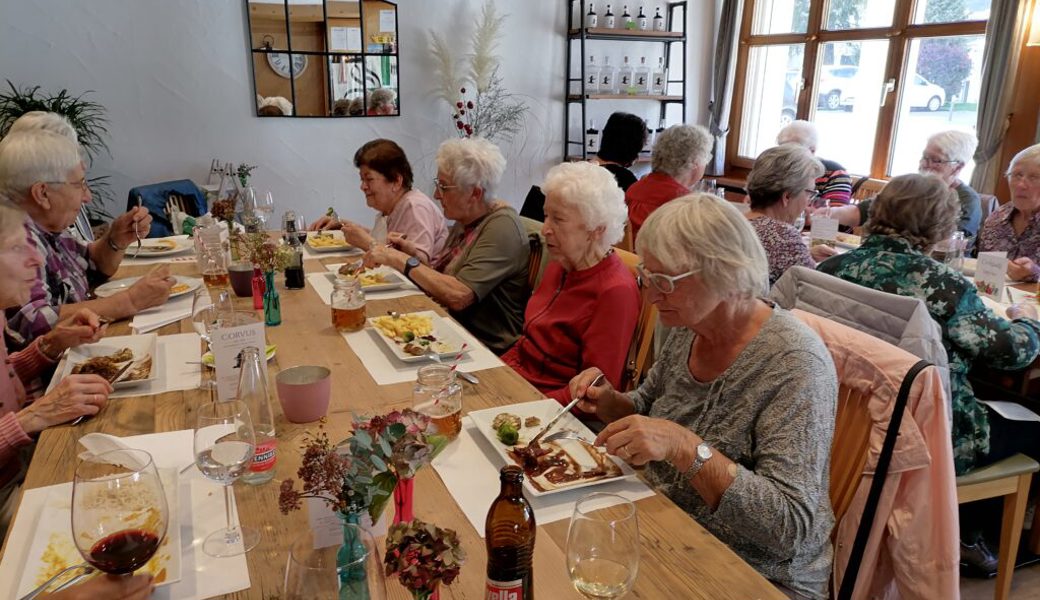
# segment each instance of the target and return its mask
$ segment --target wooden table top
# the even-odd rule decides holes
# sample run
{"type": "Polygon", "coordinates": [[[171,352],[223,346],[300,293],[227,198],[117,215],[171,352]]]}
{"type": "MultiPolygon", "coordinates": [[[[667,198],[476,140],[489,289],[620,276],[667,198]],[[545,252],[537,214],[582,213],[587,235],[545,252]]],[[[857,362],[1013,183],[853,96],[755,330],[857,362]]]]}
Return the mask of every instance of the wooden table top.
{"type": "MultiPolygon", "coordinates": [[[[723,598],[783,600],[787,597],[668,499],[660,494],[638,501],[642,553],[637,580],[629,598],[673,598],[712,600],[723,598]]],[[[387,411],[410,406],[412,383],[378,386],[339,333],[331,325],[330,310],[309,285],[303,290],[285,290],[282,275],[277,276],[282,305],[282,325],[267,329],[268,343],[278,344],[277,356],[269,364],[270,378],[281,368],[303,363],[327,366],[333,373],[333,389],[326,430],[334,441],[347,437],[352,411],[387,411]]],[[[280,597],[288,547],[294,535],[307,525],[304,510],[284,515],[279,512],[277,498],[281,479],[294,477],[301,460],[300,446],[304,433],[317,429],[317,423],[299,425],[286,422],[273,390],[272,405],[277,414],[278,462],[274,481],[255,487],[237,482],[234,488],[242,522],[261,530],[261,543],[247,555],[251,587],[224,598],[262,600],[280,597]]],[[[42,432],[25,481],[25,489],[72,481],[80,436],[96,431],[122,436],[193,428],[195,407],[208,400],[201,392],[190,390],[126,400],[112,400],[99,416],[78,426],[57,426],[42,432]]],[[[442,587],[441,598],[478,600],[484,597],[486,554],[484,541],[473,528],[433,468],[423,468],[416,479],[415,517],[457,530],[468,558],[459,578],[450,586],[442,587]]],[[[537,596],[542,599],[580,599],[566,573],[565,554],[568,519],[538,526],[534,563],[537,596]]],[[[464,384],[464,410],[479,409],[539,399],[543,395],[508,367],[479,371],[480,385],[464,384]]],[[[426,297],[417,295],[389,300],[368,300],[368,314],[383,314],[387,311],[443,310],[426,297]]],[[[160,335],[193,331],[189,319],[159,329],[160,335]]],[[[410,594],[394,580],[387,580],[388,597],[405,600],[410,594]]],[[[198,276],[194,263],[170,265],[175,274],[198,276]]],[[[123,267],[116,277],[141,275],[148,267],[123,267]]],[[[111,336],[129,333],[128,321],[110,325],[111,336]]],[[[324,270],[317,260],[307,260],[307,273],[324,270]]],[[[237,309],[252,310],[251,299],[236,299],[237,309]]],[[[331,257],[324,262],[342,261],[331,257]]]]}

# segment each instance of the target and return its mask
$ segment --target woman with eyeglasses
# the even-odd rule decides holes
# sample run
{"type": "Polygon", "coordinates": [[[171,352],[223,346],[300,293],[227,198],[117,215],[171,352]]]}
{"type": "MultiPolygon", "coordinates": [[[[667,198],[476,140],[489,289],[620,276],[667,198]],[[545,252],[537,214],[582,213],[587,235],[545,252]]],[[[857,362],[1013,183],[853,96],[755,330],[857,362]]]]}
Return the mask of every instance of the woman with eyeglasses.
{"type": "Polygon", "coordinates": [[[626,214],[624,195],[609,172],[590,162],[563,163],[550,170],[541,189],[546,193],[545,216],[542,232],[550,258],[538,288],[527,303],[522,336],[501,359],[546,395],[565,405],[571,400],[568,383],[575,375],[589,367],[598,367],[613,385],[619,385],[640,309],[640,293],[630,270],[613,251],[612,245],[622,238],[626,214]]]}
{"type": "Polygon", "coordinates": [[[311,230],[341,229],[348,243],[366,251],[378,244],[386,244],[389,232],[397,233],[411,242],[417,257],[425,264],[441,252],[448,236],[443,213],[428,196],[413,187],[413,172],[404,150],[396,143],[387,139],[377,139],[368,142],[358,149],[354,156],[354,165],[360,170],[360,190],[364,193],[367,205],[379,212],[371,230],[353,222],[326,215],[310,225],[311,230]]]}
{"type": "Polygon", "coordinates": [[[1008,275],[1011,279],[1019,281],[1037,281],[1040,277],[1040,143],[1020,151],[1011,161],[1007,174],[1011,199],[988,217],[980,234],[979,251],[1006,251],[1009,259],[1008,275]]]}
{"type": "Polygon", "coordinates": [[[586,398],[577,407],[595,414],[607,424],[594,442],[605,445],[608,452],[636,465],[644,465],[647,479],[764,576],[793,591],[798,598],[826,599],[832,556],[830,536],[834,521],[828,494],[828,470],[837,399],[836,371],[828,350],[817,335],[788,312],[762,299],[768,288],[768,266],[764,252],[749,222],[729,203],[712,195],[700,193],[680,197],[651,213],[636,241],[647,299],[657,307],[662,324],[675,328],[644,382],[634,391],[623,395],[607,383],[589,387],[600,370],[588,369],[571,381],[570,394],[586,398]]]}
{"type": "Polygon", "coordinates": [[[792,265],[815,268],[816,262],[834,254],[834,249],[826,245],[817,245],[810,250],[801,238],[801,225],[805,211],[817,195],[815,182],[825,171],[821,162],[806,148],[798,144],[788,143],[768,149],[758,156],[746,183],[751,209],[746,215],[764,248],[769,265],[769,283],[771,287],[792,265]]]}
{"type": "Polygon", "coordinates": [[[81,308],[88,308],[108,319],[121,319],[165,302],[175,281],[165,264],[144,276],[127,290],[106,298],[88,300],[89,289],[115,274],[127,250],[139,237],[148,235],[152,218],[144,207],[136,207],[112,221],[106,234],[94,242],[88,243],[72,235],[68,229],[75,221],[82,206],[92,200],[78,144],[69,137],[47,130],[23,130],[7,135],[0,144],[0,190],[30,216],[25,228],[29,242],[44,257],[30,299],[22,306],[7,310],[7,340],[13,349],[21,349],[81,308]]]}

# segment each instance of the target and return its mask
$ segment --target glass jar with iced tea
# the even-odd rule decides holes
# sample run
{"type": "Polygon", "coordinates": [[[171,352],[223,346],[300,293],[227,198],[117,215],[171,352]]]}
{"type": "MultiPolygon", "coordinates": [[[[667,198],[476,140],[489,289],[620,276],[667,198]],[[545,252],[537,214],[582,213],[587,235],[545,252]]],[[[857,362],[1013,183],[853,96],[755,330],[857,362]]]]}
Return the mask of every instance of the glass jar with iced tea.
{"type": "Polygon", "coordinates": [[[456,374],[450,365],[442,364],[433,364],[419,368],[417,375],[417,382],[413,392],[413,409],[430,417],[437,433],[453,439],[461,432],[462,387],[456,380],[456,374]]]}
{"type": "Polygon", "coordinates": [[[361,287],[360,279],[353,277],[346,278],[340,277],[335,280],[331,301],[332,324],[339,332],[353,332],[361,330],[365,326],[366,314],[365,306],[366,302],[364,293],[361,287]]]}
{"type": "Polygon", "coordinates": [[[205,243],[202,247],[199,258],[199,267],[202,274],[204,283],[211,288],[227,288],[230,283],[226,252],[223,244],[215,244],[205,243]]]}

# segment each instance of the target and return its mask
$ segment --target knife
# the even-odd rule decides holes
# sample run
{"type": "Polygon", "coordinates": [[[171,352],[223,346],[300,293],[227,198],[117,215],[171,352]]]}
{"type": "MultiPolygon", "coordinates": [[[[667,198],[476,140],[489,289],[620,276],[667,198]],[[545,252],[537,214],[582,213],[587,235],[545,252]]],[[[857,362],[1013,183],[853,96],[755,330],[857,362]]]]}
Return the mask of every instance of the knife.
{"type": "MultiPolygon", "coordinates": [[[[586,397],[582,395],[576,397],[551,419],[533,439],[528,443],[528,447],[534,446],[557,422],[563,415],[568,413],[579,402],[586,397]]],[[[587,389],[599,384],[605,377],[602,372],[588,385],[587,389]]]]}
{"type": "Polygon", "coordinates": [[[479,379],[475,376],[470,373],[464,371],[456,370],[458,376],[471,384],[475,385],[479,384],[479,379]]]}
{"type": "MultiPolygon", "coordinates": [[[[135,364],[136,361],[130,360],[116,373],[108,379],[108,384],[114,384],[121,376],[125,374],[128,369],[135,364]]],[[[78,417],[71,422],[70,425],[78,425],[91,416],[85,414],[78,417]]]]}

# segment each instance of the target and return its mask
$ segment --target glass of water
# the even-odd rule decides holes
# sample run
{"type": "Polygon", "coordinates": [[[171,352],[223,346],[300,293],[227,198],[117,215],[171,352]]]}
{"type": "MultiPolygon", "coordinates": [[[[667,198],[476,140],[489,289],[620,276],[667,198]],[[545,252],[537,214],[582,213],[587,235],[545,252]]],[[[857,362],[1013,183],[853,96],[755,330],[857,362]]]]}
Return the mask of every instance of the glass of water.
{"type": "Polygon", "coordinates": [[[630,590],[636,578],[639,564],[640,539],[636,506],[626,498],[612,494],[594,493],[583,497],[577,502],[572,515],[568,532],[566,553],[568,573],[576,590],[588,599],[608,599],[621,598],[630,590]]]}

